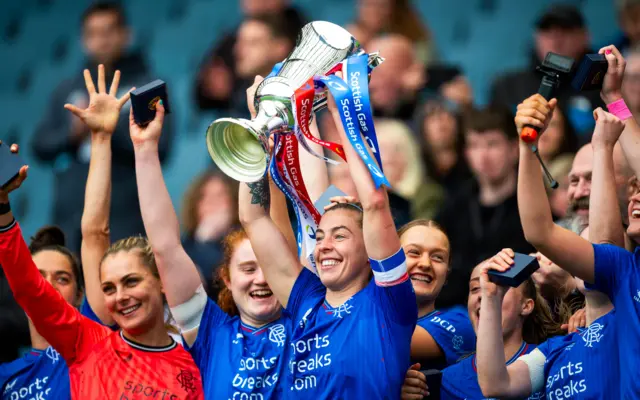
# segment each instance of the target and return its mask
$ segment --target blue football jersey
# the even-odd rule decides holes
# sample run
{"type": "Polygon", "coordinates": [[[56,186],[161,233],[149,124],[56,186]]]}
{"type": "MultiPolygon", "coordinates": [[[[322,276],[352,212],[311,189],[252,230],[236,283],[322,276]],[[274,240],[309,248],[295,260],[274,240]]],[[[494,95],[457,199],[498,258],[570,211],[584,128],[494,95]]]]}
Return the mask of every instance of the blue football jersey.
{"type": "Polygon", "coordinates": [[[443,369],[448,366],[454,364],[462,357],[474,351],[476,346],[476,336],[468,316],[468,312],[466,308],[461,306],[456,306],[442,311],[436,310],[418,319],[417,325],[427,331],[438,345],[444,354],[444,360],[438,360],[422,365],[422,369],[443,369]]]}
{"type": "Polygon", "coordinates": [[[242,323],[239,317],[230,317],[209,298],[202,318],[196,340],[188,350],[191,354],[201,373],[205,398],[210,399],[278,399],[283,397],[280,387],[280,381],[285,370],[287,345],[291,326],[290,320],[285,314],[279,319],[259,328],[255,328],[242,323]]]}
{"type": "Polygon", "coordinates": [[[410,343],[417,319],[417,310],[415,294],[405,271],[401,279],[396,279],[387,286],[378,283],[373,279],[365,288],[337,307],[333,307],[325,301],[326,289],[317,276],[304,268],[295,283],[289,298],[287,309],[291,314],[294,323],[289,351],[290,355],[284,390],[292,399],[391,399],[399,397],[405,374],[410,364],[410,343]]]}
{"type": "Polygon", "coordinates": [[[44,350],[37,350],[33,349],[20,358],[8,363],[0,365],[0,399],[5,400],[28,399],[49,399],[54,400],[71,398],[70,391],[69,371],[65,362],[55,349],[49,347],[44,350]]]}
{"type": "MultiPolygon", "coordinates": [[[[476,356],[472,355],[451,366],[444,369],[442,373],[441,392],[441,399],[446,400],[475,400],[486,399],[483,395],[478,382],[477,371],[476,356]]],[[[506,365],[513,363],[521,356],[530,352],[536,347],[523,342],[519,350],[508,360],[506,365]]],[[[532,395],[526,399],[530,400],[539,400],[545,398],[545,394],[543,392],[532,395]]]]}
{"type": "Polygon", "coordinates": [[[620,398],[640,398],[640,369],[638,369],[638,354],[640,354],[640,247],[636,248],[634,253],[613,245],[602,245],[594,244],[595,280],[593,285],[585,284],[585,286],[606,293],[614,305],[619,318],[615,318],[615,328],[618,345],[620,369],[620,398]]]}
{"type": "Polygon", "coordinates": [[[619,399],[619,364],[616,333],[615,328],[615,311],[611,311],[580,331],[566,336],[554,337],[541,344],[538,348],[545,356],[545,389],[548,400],[581,399],[619,399]]]}

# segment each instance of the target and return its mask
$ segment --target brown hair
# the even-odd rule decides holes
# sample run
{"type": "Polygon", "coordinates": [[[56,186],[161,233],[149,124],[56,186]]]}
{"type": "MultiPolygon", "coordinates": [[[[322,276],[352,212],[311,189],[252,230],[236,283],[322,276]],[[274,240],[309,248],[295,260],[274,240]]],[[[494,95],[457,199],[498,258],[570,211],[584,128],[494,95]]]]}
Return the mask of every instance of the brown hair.
{"type": "Polygon", "coordinates": [[[340,210],[347,210],[353,212],[357,214],[356,222],[361,229],[363,226],[363,209],[361,203],[357,202],[352,203],[335,203],[332,207],[325,211],[325,214],[329,212],[340,210]]]}
{"type": "Polygon", "coordinates": [[[239,225],[237,208],[238,202],[237,196],[238,192],[238,183],[234,181],[219,171],[211,170],[207,170],[195,178],[190,184],[183,198],[183,204],[181,212],[183,228],[184,232],[190,236],[194,235],[199,223],[198,208],[198,204],[202,196],[202,189],[210,180],[215,179],[221,180],[228,190],[232,204],[232,214],[235,219],[231,225],[239,225]]]}
{"type": "Polygon", "coordinates": [[[449,265],[449,270],[451,267],[451,247],[449,238],[446,232],[443,227],[433,220],[421,219],[411,221],[404,225],[397,231],[400,238],[410,229],[417,226],[422,226],[435,229],[439,231],[444,235],[447,240],[447,245],[449,249],[449,256],[447,262],[449,265]]]}
{"type": "Polygon", "coordinates": [[[561,329],[562,322],[566,316],[560,316],[558,321],[554,318],[548,303],[541,295],[538,291],[532,278],[528,278],[525,282],[523,292],[524,296],[534,300],[534,308],[531,314],[526,317],[523,325],[522,332],[523,339],[528,343],[533,344],[539,344],[551,337],[555,336],[564,335],[566,332],[561,329]]]}
{"type": "MultiPolygon", "coordinates": [[[[158,270],[154,254],[150,244],[146,238],[141,236],[133,236],[116,241],[108,248],[103,257],[100,264],[100,269],[104,261],[108,256],[116,254],[120,252],[135,252],[140,258],[143,265],[149,269],[153,276],[160,280],[160,276],[158,270]]],[[[179,331],[174,325],[169,322],[173,319],[170,314],[169,317],[165,321],[165,327],[168,332],[177,334],[179,331]]],[[[163,304],[166,304],[166,299],[163,293],[163,304]]]]}
{"type": "Polygon", "coordinates": [[[218,302],[219,307],[226,313],[231,316],[237,316],[239,313],[231,292],[224,281],[230,281],[230,265],[231,259],[237,247],[243,240],[248,239],[246,232],[242,229],[238,229],[228,234],[223,241],[223,261],[217,272],[216,285],[219,287],[218,302]]]}
{"type": "Polygon", "coordinates": [[[391,0],[391,14],[387,26],[387,31],[390,33],[397,33],[409,39],[413,42],[425,42],[429,40],[431,36],[430,32],[420,19],[417,12],[412,7],[409,0],[391,0]]]}
{"type": "Polygon", "coordinates": [[[497,106],[491,106],[481,109],[473,108],[466,110],[463,116],[463,128],[465,136],[471,131],[482,133],[495,130],[503,132],[507,139],[514,140],[518,138],[517,130],[513,119],[513,115],[505,108],[497,106]]]}
{"type": "Polygon", "coordinates": [[[57,252],[65,256],[71,265],[73,273],[75,278],[77,290],[76,295],[80,295],[84,289],[84,283],[82,270],[78,259],[75,254],[65,247],[66,239],[63,231],[58,226],[45,226],[37,231],[35,235],[31,239],[29,246],[29,250],[32,256],[42,251],[48,250],[57,252]]]}

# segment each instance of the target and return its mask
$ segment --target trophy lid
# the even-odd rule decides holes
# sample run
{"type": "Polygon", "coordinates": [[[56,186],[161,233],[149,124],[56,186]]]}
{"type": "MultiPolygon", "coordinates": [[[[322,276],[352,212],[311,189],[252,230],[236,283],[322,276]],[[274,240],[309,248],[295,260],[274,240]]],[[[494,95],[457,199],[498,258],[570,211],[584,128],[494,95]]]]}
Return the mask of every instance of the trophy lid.
{"type": "Polygon", "coordinates": [[[311,26],[321,39],[322,39],[324,43],[336,49],[344,50],[352,47],[354,40],[352,35],[345,29],[338,25],[325,21],[315,21],[310,23],[311,26]]]}

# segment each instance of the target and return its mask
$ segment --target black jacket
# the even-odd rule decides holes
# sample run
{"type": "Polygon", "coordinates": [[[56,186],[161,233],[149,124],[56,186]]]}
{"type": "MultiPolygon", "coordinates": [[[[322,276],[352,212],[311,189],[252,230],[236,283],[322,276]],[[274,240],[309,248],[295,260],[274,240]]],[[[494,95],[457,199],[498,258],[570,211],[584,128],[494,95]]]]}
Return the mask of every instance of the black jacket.
{"type": "Polygon", "coordinates": [[[515,251],[527,254],[533,251],[533,247],[525,240],[519,216],[516,191],[498,206],[486,207],[480,204],[479,197],[479,187],[476,181],[473,179],[461,185],[457,193],[450,198],[435,219],[443,227],[449,238],[451,247],[451,270],[446,284],[437,300],[439,308],[457,304],[466,304],[470,274],[476,265],[495,254],[504,248],[511,248],[515,251]]]}
{"type": "MultiPolygon", "coordinates": [[[[73,103],[80,95],[88,100],[87,92],[82,73],[78,70],[76,75],[60,83],[53,93],[47,110],[34,135],[32,145],[33,152],[39,161],[52,165],[55,177],[54,223],[62,227],[68,237],[68,243],[72,249],[78,250],[80,241],[80,223],[84,201],[84,192],[88,172],[90,148],[89,139],[78,145],[70,140],[72,114],[63,108],[64,103],[73,103]]],[[[129,133],[128,120],[130,102],[123,107],[112,141],[112,183],[111,226],[112,240],[144,232],[139,210],[135,172],[134,152],[129,133]]],[[[139,87],[157,78],[150,72],[141,54],[134,53],[125,56],[114,65],[121,73],[118,97],[134,86],[139,87]]],[[[169,114],[165,120],[163,132],[159,145],[161,161],[167,158],[172,139],[171,119],[169,114]]],[[[84,67],[90,69],[95,83],[97,77],[97,67],[89,62],[84,67]]],[[[105,79],[109,88],[113,76],[108,74],[105,79]]]]}

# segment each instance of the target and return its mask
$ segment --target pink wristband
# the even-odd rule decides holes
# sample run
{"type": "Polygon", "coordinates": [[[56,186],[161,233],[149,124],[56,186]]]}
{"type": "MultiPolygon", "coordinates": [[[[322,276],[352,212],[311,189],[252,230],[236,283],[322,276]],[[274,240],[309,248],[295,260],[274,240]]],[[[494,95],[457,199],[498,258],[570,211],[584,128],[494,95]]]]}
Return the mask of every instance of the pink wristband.
{"type": "Polygon", "coordinates": [[[609,112],[614,115],[618,118],[623,121],[632,117],[632,114],[628,108],[623,98],[620,99],[609,104],[607,106],[609,112]]]}

